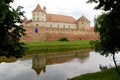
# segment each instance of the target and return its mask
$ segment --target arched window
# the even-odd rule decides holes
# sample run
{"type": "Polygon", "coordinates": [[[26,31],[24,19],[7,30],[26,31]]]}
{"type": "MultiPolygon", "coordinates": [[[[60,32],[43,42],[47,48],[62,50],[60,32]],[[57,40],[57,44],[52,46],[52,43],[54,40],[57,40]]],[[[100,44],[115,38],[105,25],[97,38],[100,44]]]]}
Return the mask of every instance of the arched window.
{"type": "Polygon", "coordinates": [[[38,28],[35,28],[35,33],[38,33],[38,28]]]}

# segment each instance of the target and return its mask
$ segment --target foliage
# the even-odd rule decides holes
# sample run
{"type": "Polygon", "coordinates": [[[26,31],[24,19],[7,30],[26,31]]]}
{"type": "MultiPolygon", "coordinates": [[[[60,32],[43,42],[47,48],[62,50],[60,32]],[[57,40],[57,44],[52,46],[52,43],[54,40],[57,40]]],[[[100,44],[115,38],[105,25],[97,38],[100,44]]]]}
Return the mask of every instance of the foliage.
{"type": "Polygon", "coordinates": [[[119,35],[120,31],[120,14],[119,16],[120,12],[120,0],[88,0],[88,3],[93,3],[91,2],[98,3],[98,5],[94,8],[97,9],[102,9],[104,11],[108,11],[106,12],[105,12],[101,15],[96,18],[95,21],[95,31],[99,33],[100,39],[99,41],[96,41],[94,46],[96,51],[98,51],[103,55],[109,56],[107,55],[112,54],[113,56],[113,60],[115,64],[116,68],[117,71],[120,76],[120,73],[115,60],[115,52],[116,54],[119,50],[120,52],[120,33],[119,35]]]}
{"type": "Polygon", "coordinates": [[[107,55],[109,53],[113,54],[114,53],[120,51],[120,34],[119,36],[120,30],[120,25],[119,27],[120,23],[120,19],[118,19],[118,17],[114,16],[114,19],[113,18],[113,13],[109,12],[110,13],[105,13],[99,16],[96,20],[95,27],[96,27],[95,30],[96,31],[99,33],[100,37],[100,39],[97,43],[97,44],[100,43],[99,45],[95,45],[96,49],[97,50],[101,52],[101,54],[106,54],[107,55]],[[115,18],[116,17],[116,20],[115,18]]]}
{"type": "Polygon", "coordinates": [[[69,41],[66,37],[62,37],[58,40],[61,41],[69,41]]]}
{"type": "Polygon", "coordinates": [[[23,17],[23,14],[24,12],[20,10],[24,7],[19,6],[16,10],[11,7],[10,4],[10,3],[14,1],[12,0],[1,0],[0,5],[0,56],[12,57],[11,56],[18,58],[22,56],[24,52],[24,46],[23,48],[24,43],[20,42],[19,41],[21,36],[24,35],[25,29],[24,30],[22,24],[21,26],[22,21],[21,17],[23,17]]]}
{"type": "Polygon", "coordinates": [[[94,3],[92,2],[97,3],[99,4],[94,8],[97,9],[101,9],[105,11],[111,11],[120,12],[120,6],[119,8],[120,4],[120,0],[88,0],[87,3],[94,3]]]}

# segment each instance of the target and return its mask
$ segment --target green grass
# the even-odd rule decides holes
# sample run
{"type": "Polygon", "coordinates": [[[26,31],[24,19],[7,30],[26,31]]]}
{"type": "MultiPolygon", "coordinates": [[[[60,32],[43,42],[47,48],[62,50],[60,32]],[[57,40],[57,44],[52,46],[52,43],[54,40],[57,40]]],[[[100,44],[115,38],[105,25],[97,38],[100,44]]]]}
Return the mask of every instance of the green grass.
{"type": "Polygon", "coordinates": [[[72,78],[73,79],[67,79],[70,80],[120,80],[120,76],[118,76],[118,74],[116,72],[115,68],[111,68],[111,69],[104,70],[100,72],[92,73],[86,74],[72,78]]]}
{"type": "Polygon", "coordinates": [[[37,42],[26,42],[25,45],[26,43],[25,47],[27,48],[26,52],[30,52],[33,51],[33,52],[37,51],[42,53],[43,52],[51,52],[66,51],[73,50],[86,49],[90,49],[90,40],[81,40],[79,41],[51,41],[37,42]]]}

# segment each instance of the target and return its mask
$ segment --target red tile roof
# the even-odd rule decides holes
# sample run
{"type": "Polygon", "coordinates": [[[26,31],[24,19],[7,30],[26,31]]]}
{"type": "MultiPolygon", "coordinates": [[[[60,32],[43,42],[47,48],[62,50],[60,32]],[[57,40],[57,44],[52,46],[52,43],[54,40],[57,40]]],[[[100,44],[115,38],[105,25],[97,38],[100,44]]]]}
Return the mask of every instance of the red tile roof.
{"type": "Polygon", "coordinates": [[[77,21],[71,16],[62,15],[54,14],[46,14],[47,21],[50,22],[62,22],[75,23],[77,21]]]}
{"type": "Polygon", "coordinates": [[[37,12],[42,11],[42,10],[39,4],[38,4],[34,10],[33,11],[33,12],[37,12]]]}

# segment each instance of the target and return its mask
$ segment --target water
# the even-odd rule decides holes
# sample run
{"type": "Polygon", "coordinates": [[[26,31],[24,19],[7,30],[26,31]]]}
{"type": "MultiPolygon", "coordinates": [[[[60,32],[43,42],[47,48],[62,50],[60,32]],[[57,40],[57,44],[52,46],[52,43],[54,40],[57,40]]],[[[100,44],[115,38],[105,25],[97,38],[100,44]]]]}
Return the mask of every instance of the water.
{"type": "Polygon", "coordinates": [[[111,56],[106,58],[107,57],[102,56],[97,53],[96,53],[93,51],[73,51],[71,52],[54,53],[46,54],[45,53],[38,55],[40,54],[32,54],[24,56],[22,59],[14,60],[16,59],[11,59],[7,61],[7,59],[4,63],[3,60],[5,58],[0,58],[1,63],[0,64],[0,80],[65,80],[69,78],[77,76],[82,74],[95,72],[100,71],[99,66],[99,64],[103,65],[107,65],[105,66],[109,67],[109,65],[113,65],[112,57],[111,56]]]}

